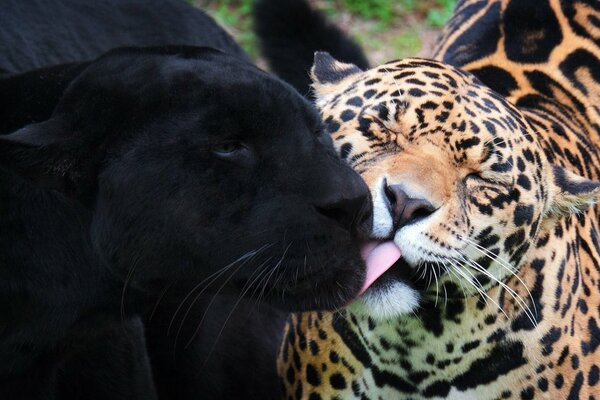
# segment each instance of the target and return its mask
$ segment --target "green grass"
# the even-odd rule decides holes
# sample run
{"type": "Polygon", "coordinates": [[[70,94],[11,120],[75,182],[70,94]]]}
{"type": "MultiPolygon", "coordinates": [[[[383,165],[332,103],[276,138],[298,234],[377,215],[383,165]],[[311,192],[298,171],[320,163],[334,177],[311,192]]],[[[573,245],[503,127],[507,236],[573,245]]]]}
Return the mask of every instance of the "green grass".
{"type": "MultiPolygon", "coordinates": [[[[376,51],[386,46],[393,46],[395,57],[402,58],[416,54],[422,47],[419,33],[422,28],[429,28],[438,29],[443,26],[452,13],[456,0],[322,0],[318,3],[333,22],[343,13],[349,13],[362,22],[360,32],[354,34],[355,39],[364,47],[367,53],[372,50],[376,51]],[[411,24],[405,24],[404,21],[411,21],[411,24]],[[394,35],[395,30],[398,34],[394,35]]],[[[230,30],[242,47],[253,59],[259,56],[257,40],[252,30],[251,11],[253,0],[184,0],[194,4],[201,3],[216,20],[230,30]]]]}
{"type": "Polygon", "coordinates": [[[392,23],[402,19],[407,14],[422,10],[425,11],[425,23],[430,26],[435,27],[439,27],[443,26],[452,13],[456,0],[326,0],[328,10],[330,14],[335,14],[335,10],[347,10],[360,18],[377,20],[379,24],[385,27],[390,26],[392,23]]]}
{"type": "Polygon", "coordinates": [[[430,26],[441,27],[445,24],[452,14],[455,4],[455,0],[437,0],[436,2],[438,6],[437,8],[432,8],[427,12],[426,21],[430,26]]]}
{"type": "Polygon", "coordinates": [[[391,40],[391,44],[394,49],[395,58],[399,59],[412,56],[416,54],[421,50],[422,44],[420,36],[418,32],[414,30],[410,30],[399,34],[401,35],[396,36],[391,40]]]}
{"type": "Polygon", "coordinates": [[[252,24],[251,13],[253,0],[219,0],[217,1],[211,1],[208,6],[208,10],[218,22],[230,29],[243,49],[253,58],[258,57],[258,47],[256,37],[252,30],[252,24]]]}
{"type": "Polygon", "coordinates": [[[394,8],[391,0],[341,0],[342,7],[354,14],[369,19],[378,19],[382,25],[388,25],[394,20],[394,8]]]}

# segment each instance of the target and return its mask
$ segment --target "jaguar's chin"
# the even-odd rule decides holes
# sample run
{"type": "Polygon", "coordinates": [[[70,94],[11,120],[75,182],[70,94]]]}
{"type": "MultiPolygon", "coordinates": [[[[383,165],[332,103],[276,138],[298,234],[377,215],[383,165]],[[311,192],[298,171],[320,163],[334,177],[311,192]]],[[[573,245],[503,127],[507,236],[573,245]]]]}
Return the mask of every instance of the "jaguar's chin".
{"type": "Polygon", "coordinates": [[[359,315],[363,315],[371,317],[379,321],[393,320],[410,313],[415,313],[419,307],[419,303],[421,299],[421,293],[404,282],[396,281],[390,281],[383,285],[379,285],[370,289],[360,298],[351,305],[350,309],[359,315]]]}
{"type": "Polygon", "coordinates": [[[415,269],[407,263],[404,259],[400,258],[397,262],[383,274],[365,291],[361,297],[350,306],[351,310],[360,315],[365,315],[380,321],[390,320],[398,318],[405,314],[414,313],[419,309],[420,303],[423,297],[423,291],[427,285],[417,278],[414,273],[415,269]]]}

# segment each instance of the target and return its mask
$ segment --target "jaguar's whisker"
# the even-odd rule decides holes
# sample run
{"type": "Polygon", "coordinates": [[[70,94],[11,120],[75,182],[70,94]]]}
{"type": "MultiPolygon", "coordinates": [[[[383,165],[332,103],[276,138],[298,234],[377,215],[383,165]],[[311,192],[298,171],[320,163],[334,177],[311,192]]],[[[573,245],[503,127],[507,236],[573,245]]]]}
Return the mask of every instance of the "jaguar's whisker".
{"type": "MultiPolygon", "coordinates": [[[[501,306],[490,296],[484,291],[476,286],[477,285],[473,284],[473,287],[477,290],[479,294],[483,296],[485,302],[485,298],[489,299],[497,308],[498,310],[502,312],[507,319],[510,319],[507,314],[501,306]]],[[[468,270],[464,270],[461,268],[462,269],[457,269],[457,272],[461,274],[462,276],[468,280],[469,280],[469,278],[465,276],[463,271],[467,271],[468,270]]],[[[487,305],[487,300],[486,303],[487,305]]]]}
{"type": "MultiPolygon", "coordinates": [[[[469,271],[462,268],[461,264],[458,260],[448,259],[448,263],[449,261],[453,266],[455,268],[458,270],[469,274],[471,278],[467,277],[463,274],[460,275],[463,277],[464,280],[466,278],[467,282],[481,294],[481,290],[483,290],[483,287],[478,279],[469,271]]],[[[487,306],[487,299],[488,298],[484,297],[484,301],[487,306]]]]}
{"type": "Polygon", "coordinates": [[[522,284],[527,292],[533,306],[536,317],[538,313],[533,297],[529,288],[521,278],[516,272],[516,269],[500,256],[492,257],[494,255],[491,251],[467,238],[461,238],[460,239],[472,246],[477,250],[493,261],[496,261],[500,266],[504,268],[522,284]]]}
{"type": "MultiPolygon", "coordinates": [[[[467,258],[467,256],[459,252],[457,253],[471,265],[476,264],[478,270],[485,274],[496,282],[500,285],[516,300],[518,305],[527,313],[530,320],[535,319],[537,315],[537,309],[535,309],[535,303],[531,294],[527,286],[514,272],[508,271],[514,276],[521,282],[526,289],[528,293],[535,311],[535,314],[527,304],[523,298],[513,289],[497,278],[492,274],[475,261],[467,258]]],[[[480,253],[485,254],[482,250],[475,246],[475,244],[467,242],[468,244],[472,244],[480,253]]]]}
{"type": "Polygon", "coordinates": [[[527,304],[521,296],[519,295],[511,288],[503,282],[498,279],[489,272],[472,260],[468,259],[463,255],[459,253],[468,266],[485,275],[492,280],[497,283],[502,287],[514,298],[518,305],[526,314],[528,318],[533,325],[536,326],[535,319],[532,312],[527,304]]]}

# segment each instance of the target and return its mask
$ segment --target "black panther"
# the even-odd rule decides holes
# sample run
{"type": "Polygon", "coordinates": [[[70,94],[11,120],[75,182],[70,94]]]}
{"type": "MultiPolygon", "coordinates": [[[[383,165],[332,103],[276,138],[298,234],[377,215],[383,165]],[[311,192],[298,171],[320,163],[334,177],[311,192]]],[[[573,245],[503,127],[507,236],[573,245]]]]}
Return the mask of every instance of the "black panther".
{"type": "Polygon", "coordinates": [[[15,132],[0,138],[0,221],[0,298],[0,359],[9,361],[0,366],[0,398],[41,399],[268,398],[277,396],[274,360],[285,313],[277,309],[332,308],[349,301],[361,285],[363,267],[357,251],[362,232],[369,230],[371,206],[363,183],[337,159],[313,109],[288,86],[252,66],[236,43],[205,14],[177,1],[104,1],[91,3],[69,0],[43,3],[3,3],[0,66],[7,73],[0,81],[0,134],[15,132]],[[160,45],[170,43],[206,45],[225,51],[183,47],[118,50],[92,61],[106,50],[123,45],[160,45]],[[268,301],[258,308],[240,294],[268,301]],[[36,17],[36,9],[49,12],[47,21],[36,17]],[[10,41],[19,35],[30,39],[22,43],[10,41]]]}
{"type": "MultiPolygon", "coordinates": [[[[139,340],[136,314],[143,310],[145,299],[180,281],[198,284],[197,290],[220,290],[226,293],[255,295],[285,309],[335,308],[356,297],[364,277],[364,265],[359,253],[361,232],[367,232],[371,218],[370,198],[362,180],[336,157],[314,109],[290,87],[239,58],[208,48],[173,47],[115,50],[87,65],[67,87],[51,117],[0,137],[0,159],[2,186],[0,242],[2,315],[3,326],[0,332],[0,390],[1,398],[81,398],[80,391],[93,391],[85,382],[97,382],[103,370],[65,384],[65,380],[85,373],[78,358],[70,356],[85,348],[87,361],[96,336],[114,334],[116,316],[121,315],[130,328],[132,341],[139,340]]],[[[143,351],[133,361],[125,356],[126,368],[144,383],[150,375],[143,351]]],[[[153,398],[152,385],[135,385],[129,380],[131,391],[122,398],[153,398]]]]}

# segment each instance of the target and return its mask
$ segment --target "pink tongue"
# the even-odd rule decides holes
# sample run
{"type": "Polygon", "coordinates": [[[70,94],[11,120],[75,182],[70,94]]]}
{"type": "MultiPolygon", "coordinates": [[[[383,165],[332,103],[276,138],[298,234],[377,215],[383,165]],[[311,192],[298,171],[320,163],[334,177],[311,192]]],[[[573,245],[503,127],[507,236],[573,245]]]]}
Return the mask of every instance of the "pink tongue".
{"type": "Polygon", "coordinates": [[[366,280],[361,290],[361,294],[365,292],[370,285],[374,282],[384,273],[400,258],[401,254],[400,250],[393,241],[381,242],[373,242],[366,243],[361,250],[361,254],[366,263],[367,267],[366,280]]]}

